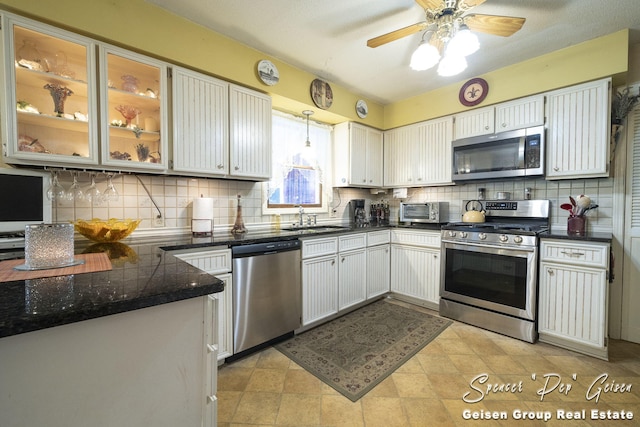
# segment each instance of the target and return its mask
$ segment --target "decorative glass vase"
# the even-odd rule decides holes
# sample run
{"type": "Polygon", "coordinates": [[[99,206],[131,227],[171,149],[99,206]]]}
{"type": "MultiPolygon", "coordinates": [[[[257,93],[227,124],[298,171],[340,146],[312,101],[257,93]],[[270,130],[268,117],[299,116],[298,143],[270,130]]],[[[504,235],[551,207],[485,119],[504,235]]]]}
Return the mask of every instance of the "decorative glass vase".
{"type": "Polygon", "coordinates": [[[582,236],[586,235],[586,216],[575,216],[568,218],[567,227],[567,234],[571,235],[575,235],[582,236]]]}
{"type": "Polygon", "coordinates": [[[237,198],[237,213],[236,217],[235,222],[231,231],[231,233],[235,234],[239,234],[246,233],[247,231],[244,224],[242,215],[241,196],[242,195],[238,195],[237,198]]]}
{"type": "Polygon", "coordinates": [[[21,48],[19,48],[16,54],[16,58],[19,65],[32,70],[44,72],[48,72],[49,68],[46,61],[40,53],[34,40],[30,39],[25,39],[21,48]]]}
{"type": "Polygon", "coordinates": [[[74,93],[68,88],[55,83],[53,84],[46,84],[43,89],[48,89],[52,97],[54,104],[54,111],[59,118],[64,114],[64,105],[66,100],[68,96],[72,95],[74,93]]]}

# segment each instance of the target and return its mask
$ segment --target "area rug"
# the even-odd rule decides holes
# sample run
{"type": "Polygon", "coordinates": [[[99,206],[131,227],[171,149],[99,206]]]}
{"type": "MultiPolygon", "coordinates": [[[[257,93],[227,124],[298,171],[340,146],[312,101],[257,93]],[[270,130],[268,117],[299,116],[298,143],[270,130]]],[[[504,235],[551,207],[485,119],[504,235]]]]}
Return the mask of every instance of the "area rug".
{"type": "Polygon", "coordinates": [[[451,321],[388,302],[383,299],[294,337],[274,347],[308,371],[354,402],[358,400],[428,344],[450,325],[451,321]]]}

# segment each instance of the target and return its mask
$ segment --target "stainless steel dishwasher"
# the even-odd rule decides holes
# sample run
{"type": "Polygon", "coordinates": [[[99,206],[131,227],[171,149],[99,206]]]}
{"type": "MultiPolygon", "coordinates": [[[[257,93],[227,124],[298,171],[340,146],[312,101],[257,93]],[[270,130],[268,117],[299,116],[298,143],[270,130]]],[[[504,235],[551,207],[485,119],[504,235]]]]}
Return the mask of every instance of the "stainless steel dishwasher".
{"type": "Polygon", "coordinates": [[[232,246],[233,270],[233,314],[234,356],[237,354],[286,335],[292,335],[293,331],[301,326],[301,253],[299,240],[283,241],[232,246]]]}

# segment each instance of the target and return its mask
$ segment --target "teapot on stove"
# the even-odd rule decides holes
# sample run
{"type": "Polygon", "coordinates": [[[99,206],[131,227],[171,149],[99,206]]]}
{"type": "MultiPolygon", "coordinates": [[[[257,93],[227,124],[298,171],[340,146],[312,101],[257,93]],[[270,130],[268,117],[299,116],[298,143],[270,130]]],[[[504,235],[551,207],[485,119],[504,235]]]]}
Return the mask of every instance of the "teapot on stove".
{"type": "Polygon", "coordinates": [[[461,219],[465,223],[485,223],[485,212],[482,203],[478,200],[469,200],[465,206],[466,211],[461,219]],[[470,207],[468,206],[472,203],[476,203],[470,207]],[[479,204],[479,211],[477,208],[479,204]]]}

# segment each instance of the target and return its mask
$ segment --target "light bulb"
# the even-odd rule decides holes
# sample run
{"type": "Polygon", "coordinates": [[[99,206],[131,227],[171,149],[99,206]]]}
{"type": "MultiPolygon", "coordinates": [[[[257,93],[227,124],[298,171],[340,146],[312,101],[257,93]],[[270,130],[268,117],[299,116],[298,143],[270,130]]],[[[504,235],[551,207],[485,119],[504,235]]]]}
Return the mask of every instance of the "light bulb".
{"type": "Polygon", "coordinates": [[[429,43],[423,42],[417,48],[412,55],[411,60],[410,66],[413,70],[420,71],[426,70],[436,65],[440,59],[440,54],[437,48],[429,43]]]}
{"type": "Polygon", "coordinates": [[[465,57],[463,56],[445,55],[443,59],[441,60],[437,71],[440,76],[452,76],[460,73],[466,69],[467,63],[465,57]]]}
{"type": "Polygon", "coordinates": [[[479,49],[479,42],[477,36],[471,32],[467,26],[463,24],[452,39],[449,42],[447,46],[446,55],[467,56],[475,52],[479,49]]]}

